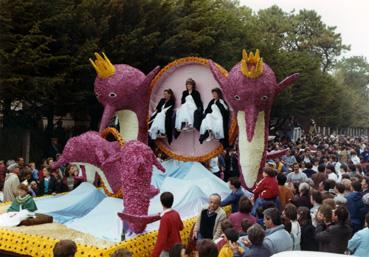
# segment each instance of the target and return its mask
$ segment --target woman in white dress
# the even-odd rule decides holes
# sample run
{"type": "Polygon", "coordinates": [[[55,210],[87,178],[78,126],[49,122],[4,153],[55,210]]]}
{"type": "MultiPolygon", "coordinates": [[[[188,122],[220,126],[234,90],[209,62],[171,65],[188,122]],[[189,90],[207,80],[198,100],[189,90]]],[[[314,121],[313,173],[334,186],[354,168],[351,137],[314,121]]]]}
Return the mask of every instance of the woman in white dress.
{"type": "Polygon", "coordinates": [[[196,82],[190,78],[186,80],[186,90],[182,92],[181,105],[176,111],[175,127],[177,131],[188,130],[192,129],[194,127],[198,129],[201,122],[201,117],[203,110],[203,106],[199,92],[196,89],[196,82]],[[196,115],[197,112],[201,115],[196,115]]]}
{"type": "Polygon", "coordinates": [[[148,132],[151,140],[155,140],[159,137],[164,138],[162,137],[167,137],[169,145],[172,141],[172,120],[173,112],[175,104],[175,99],[173,91],[170,89],[165,89],[164,92],[164,96],[159,102],[154,113],[152,115],[149,122],[149,128],[148,132]]]}
{"type": "Polygon", "coordinates": [[[205,140],[209,141],[213,139],[219,140],[224,146],[224,147],[228,146],[228,130],[229,114],[229,110],[228,106],[224,100],[221,90],[218,88],[214,88],[212,91],[213,99],[209,103],[205,111],[205,116],[201,124],[200,131],[200,136],[199,140],[201,144],[205,140]]]}

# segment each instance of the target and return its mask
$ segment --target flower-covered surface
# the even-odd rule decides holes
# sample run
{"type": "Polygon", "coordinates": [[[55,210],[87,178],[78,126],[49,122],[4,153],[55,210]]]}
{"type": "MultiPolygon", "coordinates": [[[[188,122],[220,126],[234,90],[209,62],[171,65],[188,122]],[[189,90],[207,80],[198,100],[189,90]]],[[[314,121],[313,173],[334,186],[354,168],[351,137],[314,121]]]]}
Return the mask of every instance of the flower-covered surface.
{"type": "Polygon", "coordinates": [[[138,233],[143,232],[147,224],[160,219],[159,215],[148,216],[148,211],[150,199],[156,195],[159,190],[150,185],[153,165],[164,172],[164,169],[150,148],[144,143],[134,140],[129,141],[125,144],[122,138],[118,137],[119,133],[111,128],[106,132],[111,132],[117,137],[119,142],[109,142],[96,132],[91,131],[70,139],[64,149],[63,153],[58,160],[53,166],[53,169],[70,162],[86,162],[94,165],[100,168],[104,173],[101,177],[106,187],[108,183],[115,195],[123,192],[124,208],[124,212],[118,215],[123,219],[128,221],[129,227],[133,232],[138,233]]]}
{"type": "Polygon", "coordinates": [[[242,60],[232,68],[227,77],[223,76],[223,72],[213,61],[209,60],[209,63],[214,76],[222,88],[227,101],[237,115],[237,119],[239,130],[239,162],[241,169],[241,173],[246,186],[252,189],[260,173],[260,168],[264,166],[266,159],[266,150],[269,133],[269,126],[270,114],[274,99],[278,94],[291,84],[298,78],[298,74],[293,74],[282,81],[279,84],[273,71],[268,65],[264,63],[258,51],[254,54],[250,53],[249,56],[244,50],[242,60]]]}
{"type": "MultiPolygon", "coordinates": [[[[6,251],[14,253],[34,256],[39,257],[52,257],[53,255],[52,250],[57,241],[51,237],[47,237],[15,232],[10,230],[0,229],[0,250],[6,251]]],[[[120,242],[108,248],[101,248],[88,245],[82,245],[78,244],[78,248],[75,257],[109,257],[111,253],[112,253],[118,249],[128,249],[133,255],[133,257],[149,257],[155,245],[157,237],[157,231],[153,231],[138,236],[134,238],[120,242]]],[[[196,221],[197,217],[193,217],[184,221],[184,228],[181,232],[182,243],[187,244],[192,227],[196,221]]],[[[225,207],[225,211],[229,214],[231,209],[230,206],[225,207]]]]}
{"type": "Polygon", "coordinates": [[[150,148],[141,142],[132,140],[127,142],[121,151],[114,156],[110,156],[103,166],[104,170],[120,169],[120,178],[124,194],[123,193],[124,212],[118,214],[122,219],[128,221],[130,229],[136,233],[140,233],[144,231],[146,224],[153,222],[161,218],[159,215],[155,216],[147,216],[150,202],[150,199],[160,192],[159,190],[151,185],[152,169],[154,165],[160,170],[164,171],[164,169],[150,148]]]}
{"type": "MultiPolygon", "coordinates": [[[[81,162],[88,163],[100,168],[104,171],[103,164],[110,155],[111,157],[122,150],[120,145],[118,141],[110,142],[105,139],[97,132],[93,131],[89,131],[76,137],[69,139],[64,149],[62,154],[57,161],[52,164],[52,168],[57,168],[68,163],[73,162],[81,162]]],[[[113,193],[118,193],[121,189],[121,185],[120,180],[116,178],[119,177],[119,170],[111,170],[103,174],[106,176],[101,176],[104,183],[107,187],[109,185],[113,193]]]]}
{"type": "MultiPolygon", "coordinates": [[[[187,66],[198,64],[205,67],[210,68],[208,59],[201,58],[197,57],[187,57],[183,58],[177,59],[170,63],[160,70],[160,71],[151,82],[151,94],[155,94],[155,87],[161,87],[163,81],[172,76],[175,76],[175,72],[182,67],[187,66]]],[[[180,153],[167,144],[165,140],[157,139],[155,142],[159,149],[172,159],[175,159],[181,161],[190,161],[205,162],[214,157],[218,155],[223,152],[223,147],[220,143],[215,147],[206,152],[202,153],[201,155],[197,154],[192,155],[180,153]]],[[[231,144],[234,142],[237,133],[237,123],[236,119],[234,115],[232,115],[228,132],[229,136],[229,140],[231,144]]],[[[228,76],[228,72],[224,68],[217,64],[217,66],[224,77],[228,76]]],[[[211,84],[207,84],[206,87],[210,93],[211,88],[215,86],[211,84]]],[[[180,137],[175,140],[181,140],[180,137]]],[[[196,139],[195,144],[199,141],[196,139]]],[[[183,150],[183,143],[181,147],[183,150]]]]}
{"type": "Polygon", "coordinates": [[[124,110],[128,110],[132,111],[137,115],[138,125],[138,133],[136,138],[127,138],[130,139],[136,139],[144,143],[147,143],[147,123],[146,118],[148,114],[150,93],[150,85],[151,81],[160,69],[159,66],[152,70],[147,76],[139,70],[131,66],[124,64],[120,64],[112,66],[108,58],[104,54],[104,58],[98,58],[94,63],[97,74],[94,91],[98,100],[104,107],[104,111],[100,125],[100,132],[109,125],[108,124],[117,111],[124,110]]]}

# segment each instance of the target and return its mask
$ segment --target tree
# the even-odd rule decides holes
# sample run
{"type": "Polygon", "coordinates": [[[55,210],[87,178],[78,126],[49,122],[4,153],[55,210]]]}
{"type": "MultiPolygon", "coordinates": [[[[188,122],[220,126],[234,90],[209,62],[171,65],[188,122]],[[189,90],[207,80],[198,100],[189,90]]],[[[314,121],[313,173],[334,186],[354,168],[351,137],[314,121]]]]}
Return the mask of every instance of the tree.
{"type": "Polygon", "coordinates": [[[369,77],[369,64],[364,56],[354,56],[349,58],[344,58],[340,61],[336,67],[336,71],[343,74],[344,79],[344,83],[349,87],[358,89],[362,91],[367,94],[368,93],[369,77]]]}
{"type": "Polygon", "coordinates": [[[313,10],[307,10],[303,9],[297,14],[292,14],[290,20],[292,29],[288,34],[289,39],[286,48],[292,50],[307,51],[320,58],[323,72],[330,70],[334,67],[337,57],[345,50],[350,50],[349,46],[343,44],[340,34],[335,33],[336,27],[324,24],[319,15],[313,10]]]}
{"type": "Polygon", "coordinates": [[[342,119],[343,122],[350,120],[353,126],[362,127],[369,127],[369,120],[364,117],[369,117],[369,64],[363,56],[354,56],[352,57],[342,59],[338,64],[335,71],[334,76],[337,82],[337,87],[341,88],[342,94],[341,103],[346,102],[342,109],[346,114],[350,114],[351,120],[347,117],[342,119]]]}
{"type": "Polygon", "coordinates": [[[91,82],[94,77],[87,62],[89,55],[98,48],[98,32],[102,31],[103,20],[106,16],[99,16],[99,7],[104,6],[104,1],[77,1],[57,0],[52,3],[48,1],[38,1],[32,0],[24,1],[14,0],[16,1],[2,0],[0,18],[7,37],[2,37],[1,46],[1,69],[2,77],[0,90],[4,103],[5,115],[4,126],[36,126],[37,121],[43,116],[48,117],[48,129],[52,131],[54,114],[64,115],[68,112],[82,112],[87,110],[85,103],[92,94],[92,86],[91,82]],[[15,113],[10,111],[10,102],[19,101],[23,103],[23,111],[15,113]],[[17,114],[28,119],[21,118],[15,119],[10,123],[7,116],[17,114]],[[84,83],[87,77],[89,83],[84,83]]]}
{"type": "Polygon", "coordinates": [[[283,92],[275,103],[272,116],[284,119],[292,115],[303,121],[313,118],[321,125],[342,126],[356,125],[369,126],[359,115],[367,113],[368,77],[368,65],[365,59],[358,57],[345,59],[336,65],[336,61],[341,52],[348,49],[335,29],[326,25],[315,11],[305,10],[287,13],[277,6],[261,10],[257,13],[233,0],[53,0],[0,0],[0,73],[0,98],[5,126],[36,126],[41,117],[47,117],[49,134],[52,130],[54,116],[70,113],[77,119],[91,118],[90,129],[96,129],[101,115],[101,108],[92,92],[95,74],[88,61],[95,51],[105,51],[113,63],[125,63],[138,68],[147,73],[157,65],[163,66],[176,59],[187,56],[198,56],[212,59],[228,69],[241,60],[241,49],[253,50],[260,49],[264,61],[270,65],[279,80],[294,72],[299,72],[301,77],[294,86],[283,92]],[[22,103],[22,111],[11,110],[12,103],[22,103]]]}

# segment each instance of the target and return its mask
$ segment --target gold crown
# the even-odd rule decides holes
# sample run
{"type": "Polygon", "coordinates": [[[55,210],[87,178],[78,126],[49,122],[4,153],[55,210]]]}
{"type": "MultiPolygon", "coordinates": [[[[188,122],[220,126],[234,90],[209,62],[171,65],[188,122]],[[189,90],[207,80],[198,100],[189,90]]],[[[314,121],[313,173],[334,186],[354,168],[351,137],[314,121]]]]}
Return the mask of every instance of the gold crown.
{"type": "Polygon", "coordinates": [[[260,53],[258,49],[256,51],[255,55],[251,52],[250,51],[249,56],[244,48],[242,54],[241,67],[241,71],[243,75],[249,78],[253,78],[254,79],[262,75],[263,71],[263,67],[264,67],[262,58],[260,58],[260,53]],[[249,68],[250,65],[250,70],[249,68]]]}
{"type": "Polygon", "coordinates": [[[110,61],[105,54],[106,53],[102,53],[103,57],[100,54],[96,53],[95,52],[96,59],[94,62],[91,58],[89,59],[91,63],[95,69],[97,73],[100,78],[104,79],[111,76],[115,74],[115,70],[116,71],[114,66],[110,61]]]}

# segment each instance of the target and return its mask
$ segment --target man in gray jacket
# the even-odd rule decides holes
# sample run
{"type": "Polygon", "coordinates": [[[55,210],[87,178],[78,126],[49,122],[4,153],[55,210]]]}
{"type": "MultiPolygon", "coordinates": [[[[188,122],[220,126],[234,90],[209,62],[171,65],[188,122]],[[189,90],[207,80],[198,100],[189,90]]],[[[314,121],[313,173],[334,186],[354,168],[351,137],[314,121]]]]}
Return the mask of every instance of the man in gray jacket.
{"type": "Polygon", "coordinates": [[[209,198],[209,203],[208,208],[203,209],[200,213],[194,228],[192,237],[194,240],[199,239],[207,239],[216,240],[222,235],[221,226],[222,221],[226,219],[226,214],[222,208],[220,207],[221,199],[220,195],[216,194],[212,194],[209,198]]]}
{"type": "Polygon", "coordinates": [[[20,183],[18,176],[20,170],[18,164],[14,161],[8,161],[8,166],[7,168],[9,172],[6,176],[4,184],[3,194],[4,192],[4,202],[11,201],[13,201],[17,195],[18,188],[17,190],[17,188],[20,183]]]}
{"type": "Polygon", "coordinates": [[[264,223],[266,228],[266,237],[264,238],[263,245],[269,250],[272,255],[284,251],[288,251],[293,249],[293,242],[291,237],[289,233],[285,230],[280,218],[281,215],[278,209],[274,208],[269,208],[264,211],[264,223]]]}

